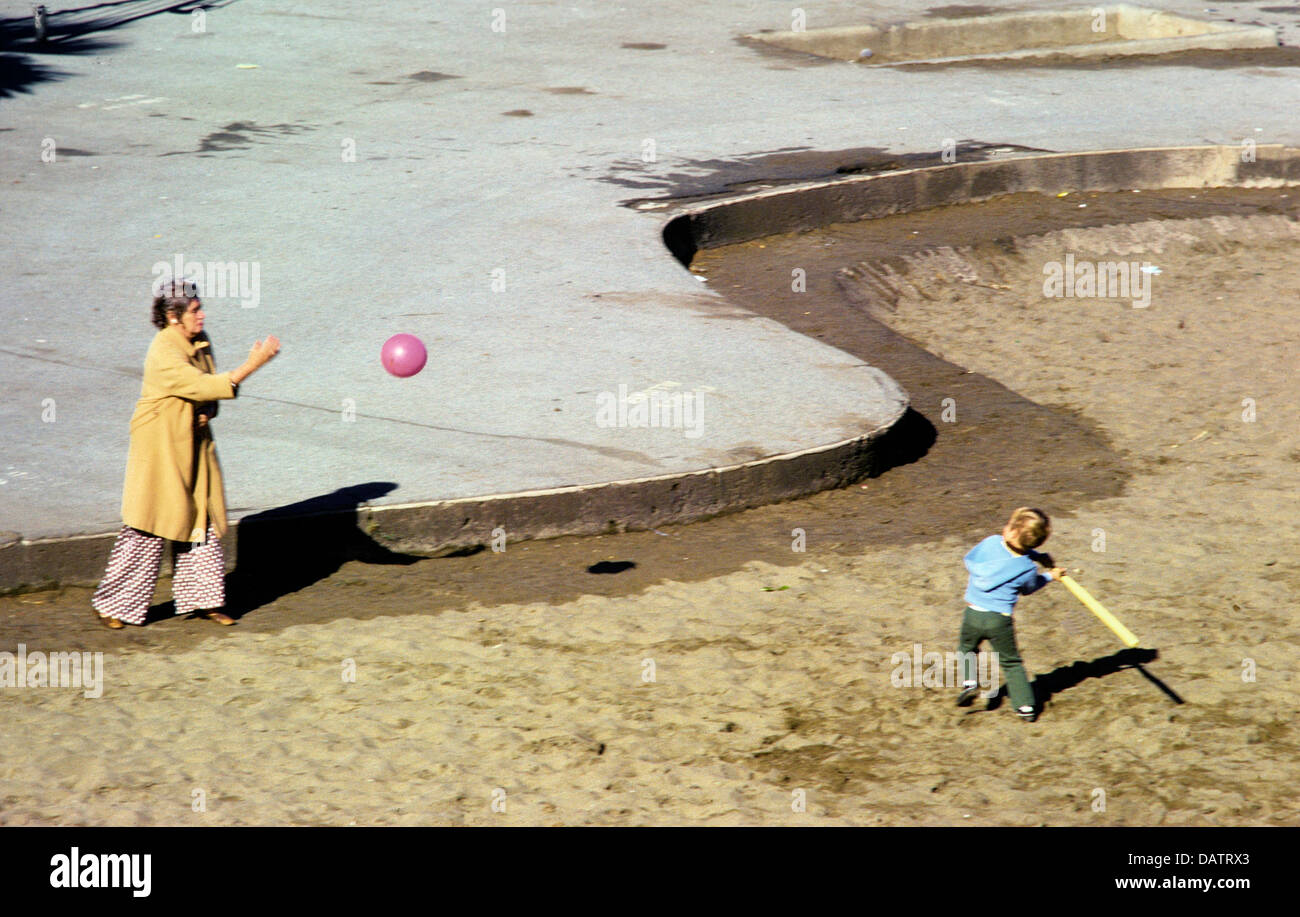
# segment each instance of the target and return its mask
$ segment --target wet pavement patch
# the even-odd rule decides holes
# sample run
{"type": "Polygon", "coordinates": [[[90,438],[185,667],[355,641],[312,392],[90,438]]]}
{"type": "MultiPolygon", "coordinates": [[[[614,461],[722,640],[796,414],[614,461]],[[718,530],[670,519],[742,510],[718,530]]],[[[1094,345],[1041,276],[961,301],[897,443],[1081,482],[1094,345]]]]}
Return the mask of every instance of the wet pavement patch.
{"type": "Polygon", "coordinates": [[[1001,12],[1000,8],[981,5],[964,5],[956,4],[930,8],[924,13],[928,17],[939,17],[951,19],[962,18],[995,14],[1001,12]]]}
{"type": "Polygon", "coordinates": [[[175,151],[159,154],[161,156],[183,155],[193,153],[206,156],[215,153],[250,149],[254,143],[266,141],[277,135],[282,136],[289,136],[314,129],[310,126],[287,124],[260,125],[255,122],[236,121],[225,125],[201,138],[199,146],[196,150],[175,151]]]}
{"type": "Polygon", "coordinates": [[[455,75],[431,71],[420,71],[415,73],[408,75],[408,79],[420,82],[434,82],[452,79],[458,79],[462,77],[455,75]]]}

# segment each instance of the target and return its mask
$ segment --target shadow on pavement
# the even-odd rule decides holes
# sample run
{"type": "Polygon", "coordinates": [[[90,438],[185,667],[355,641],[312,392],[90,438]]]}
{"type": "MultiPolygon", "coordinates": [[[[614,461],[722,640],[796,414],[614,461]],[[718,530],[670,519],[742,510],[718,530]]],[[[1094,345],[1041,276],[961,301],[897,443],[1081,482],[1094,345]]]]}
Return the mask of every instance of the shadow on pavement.
{"type": "Polygon", "coordinates": [[[41,25],[35,15],[0,18],[0,99],[31,91],[30,86],[65,78],[71,74],[35,61],[33,55],[81,56],[114,49],[122,43],[85,36],[119,27],[128,23],[162,13],[188,14],[201,9],[214,9],[229,5],[236,0],[187,0],[183,3],[172,0],[119,0],[70,9],[52,8],[53,4],[43,5],[45,12],[41,25]]]}

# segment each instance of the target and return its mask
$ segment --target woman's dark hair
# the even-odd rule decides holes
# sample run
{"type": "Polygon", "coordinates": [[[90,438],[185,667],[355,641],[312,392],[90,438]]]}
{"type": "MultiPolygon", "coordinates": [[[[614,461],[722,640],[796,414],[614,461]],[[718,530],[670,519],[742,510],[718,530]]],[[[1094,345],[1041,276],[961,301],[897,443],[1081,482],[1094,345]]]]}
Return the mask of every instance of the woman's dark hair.
{"type": "Polygon", "coordinates": [[[152,307],[151,321],[158,329],[165,329],[169,323],[169,315],[174,315],[178,318],[186,312],[191,302],[199,298],[197,285],[193,280],[185,279],[165,280],[156,286],[152,307]]]}

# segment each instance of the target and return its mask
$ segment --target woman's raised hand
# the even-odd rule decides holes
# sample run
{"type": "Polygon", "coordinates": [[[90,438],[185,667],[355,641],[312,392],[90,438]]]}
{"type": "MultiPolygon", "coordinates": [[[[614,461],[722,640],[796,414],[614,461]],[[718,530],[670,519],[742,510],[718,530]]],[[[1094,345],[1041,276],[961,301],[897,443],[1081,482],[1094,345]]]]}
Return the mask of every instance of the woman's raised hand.
{"type": "Polygon", "coordinates": [[[250,350],[248,359],[230,374],[232,382],[237,385],[268,362],[280,351],[280,340],[273,335],[268,335],[265,340],[260,340],[255,343],[250,350]]]}
{"type": "Polygon", "coordinates": [[[265,340],[257,341],[251,349],[248,362],[253,369],[259,368],[267,363],[280,351],[280,340],[273,335],[268,335],[265,340]]]}

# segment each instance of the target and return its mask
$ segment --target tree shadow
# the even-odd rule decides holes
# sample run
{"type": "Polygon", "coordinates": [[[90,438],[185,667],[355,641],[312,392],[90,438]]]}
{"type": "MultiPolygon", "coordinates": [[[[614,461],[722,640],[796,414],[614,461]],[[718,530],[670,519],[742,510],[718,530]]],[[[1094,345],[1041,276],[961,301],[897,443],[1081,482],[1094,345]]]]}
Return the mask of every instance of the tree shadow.
{"type": "MultiPolygon", "coordinates": [[[[36,84],[61,80],[74,74],[38,62],[28,53],[10,53],[10,46],[6,39],[6,28],[13,20],[0,20],[0,99],[31,91],[30,87],[36,84]]],[[[68,56],[87,55],[115,48],[120,43],[94,38],[69,40],[40,46],[36,53],[68,56]]],[[[30,39],[30,27],[26,37],[30,39]]],[[[24,46],[20,40],[18,47],[24,46]]]]}
{"type": "Polygon", "coordinates": [[[48,10],[45,21],[45,35],[38,37],[35,16],[29,15],[0,18],[0,99],[28,92],[33,85],[65,78],[73,74],[34,61],[33,55],[81,56],[115,49],[123,43],[89,36],[93,33],[107,31],[137,20],[164,13],[187,14],[199,9],[213,9],[228,5],[236,0],[117,0],[71,9],[48,10]]]}

